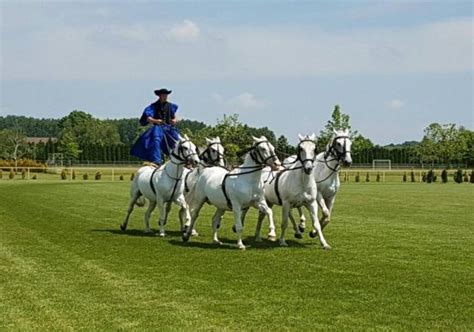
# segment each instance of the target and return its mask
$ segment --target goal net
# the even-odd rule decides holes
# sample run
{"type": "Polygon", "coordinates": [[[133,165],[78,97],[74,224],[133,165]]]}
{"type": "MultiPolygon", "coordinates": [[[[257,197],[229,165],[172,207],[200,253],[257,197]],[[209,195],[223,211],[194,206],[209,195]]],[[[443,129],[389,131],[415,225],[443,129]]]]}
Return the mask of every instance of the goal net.
{"type": "Polygon", "coordinates": [[[373,169],[376,170],[376,169],[383,170],[391,170],[391,160],[387,159],[374,159],[373,162],[373,169]]]}
{"type": "Polygon", "coordinates": [[[48,156],[47,165],[51,167],[62,167],[63,165],[63,154],[61,153],[49,153],[48,156]]]}

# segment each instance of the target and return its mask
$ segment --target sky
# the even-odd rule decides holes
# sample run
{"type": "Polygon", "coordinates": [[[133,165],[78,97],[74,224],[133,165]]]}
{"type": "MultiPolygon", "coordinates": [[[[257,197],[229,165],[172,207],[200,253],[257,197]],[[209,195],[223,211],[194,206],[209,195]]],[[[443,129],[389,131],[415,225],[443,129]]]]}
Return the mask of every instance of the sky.
{"type": "Polygon", "coordinates": [[[61,118],[77,108],[99,118],[138,118],[145,107],[155,100],[153,90],[164,87],[174,90],[169,100],[178,104],[180,117],[214,124],[226,114],[238,113],[241,121],[251,126],[271,128],[277,135],[285,135],[294,144],[299,134],[320,133],[337,103],[343,112],[350,115],[353,129],[380,145],[422,139],[424,127],[433,122],[454,123],[473,129],[474,125],[473,86],[473,3],[468,1],[308,1],[247,0],[221,1],[42,1],[0,0],[0,75],[0,117],[10,114],[46,118],[61,118]]]}

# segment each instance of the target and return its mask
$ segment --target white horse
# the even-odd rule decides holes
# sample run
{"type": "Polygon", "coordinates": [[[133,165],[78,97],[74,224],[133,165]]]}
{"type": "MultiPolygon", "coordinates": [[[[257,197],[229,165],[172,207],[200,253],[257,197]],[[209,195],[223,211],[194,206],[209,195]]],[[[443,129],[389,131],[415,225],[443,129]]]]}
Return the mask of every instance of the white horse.
{"type": "MultiPolygon", "coordinates": [[[[218,166],[219,167],[225,167],[224,152],[225,150],[223,146],[219,137],[210,139],[206,137],[206,148],[201,152],[199,152],[199,157],[200,161],[198,166],[190,170],[186,169],[185,170],[186,173],[184,179],[185,186],[184,195],[186,200],[188,201],[188,197],[190,192],[194,187],[197,181],[203,170],[208,167],[218,166]]],[[[192,228],[192,235],[197,236],[198,234],[196,230],[192,228]]],[[[185,223],[185,229],[189,227],[189,223],[185,223]]]]}
{"type": "MultiPolygon", "coordinates": [[[[334,130],[331,138],[326,148],[325,152],[318,154],[313,172],[318,191],[317,197],[317,201],[322,210],[321,228],[324,229],[330,221],[331,215],[335,200],[335,198],[340,186],[339,172],[341,164],[347,167],[352,164],[351,149],[352,142],[349,136],[349,129],[344,130],[334,130]]],[[[300,207],[299,210],[300,218],[301,222],[298,228],[303,232],[305,228],[305,218],[300,207]]],[[[310,234],[311,237],[316,237],[314,230],[310,234]]]]}
{"type": "MultiPolygon", "coordinates": [[[[296,158],[287,168],[271,174],[271,170],[267,170],[262,173],[262,179],[267,179],[265,186],[265,197],[269,206],[278,205],[282,206],[282,217],[280,243],[281,246],[287,246],[285,235],[290,215],[290,209],[292,208],[305,206],[310,212],[314,230],[319,236],[320,242],[324,249],[331,249],[324,237],[318,217],[317,188],[313,173],[313,167],[316,154],[315,134],[311,135],[303,136],[299,135],[299,141],[296,158]]],[[[256,239],[260,239],[260,229],[265,215],[260,212],[259,214],[256,232],[256,239]]],[[[300,239],[302,236],[293,219],[292,221],[295,229],[295,236],[300,239]]]]}
{"type": "Polygon", "coordinates": [[[269,217],[270,225],[269,238],[275,241],[276,237],[275,228],[272,211],[268,206],[265,199],[264,194],[263,182],[261,178],[262,169],[267,165],[275,169],[281,165],[272,145],[263,135],[259,138],[252,137],[254,142],[252,146],[249,150],[242,165],[230,171],[224,169],[219,167],[213,167],[204,169],[195,186],[191,194],[189,202],[191,210],[191,225],[183,236],[183,241],[188,241],[190,236],[190,231],[194,226],[203,204],[207,202],[217,207],[217,210],[214,215],[212,224],[213,230],[213,242],[217,244],[221,244],[217,236],[217,230],[219,227],[222,215],[228,210],[232,210],[234,215],[234,228],[237,234],[237,246],[241,249],[245,249],[242,239],[243,220],[248,209],[252,206],[265,213],[269,217]]]}
{"type": "Polygon", "coordinates": [[[173,202],[177,204],[181,207],[179,215],[182,230],[184,229],[183,224],[183,219],[189,224],[190,216],[189,209],[184,197],[184,183],[185,167],[193,166],[199,163],[199,159],[196,151],[196,147],[185,134],[185,137],[180,137],[167,162],[159,168],[150,166],[141,167],[137,172],[137,176],[133,180],[131,188],[129,206],[125,220],[120,227],[122,231],[126,230],[130,216],[135,205],[144,206],[144,196],[149,200],[149,206],[145,214],[145,233],[151,233],[149,221],[152,212],[158,204],[160,212],[159,223],[159,236],[165,237],[165,226],[169,212],[171,208],[171,204],[164,204],[173,202]]]}

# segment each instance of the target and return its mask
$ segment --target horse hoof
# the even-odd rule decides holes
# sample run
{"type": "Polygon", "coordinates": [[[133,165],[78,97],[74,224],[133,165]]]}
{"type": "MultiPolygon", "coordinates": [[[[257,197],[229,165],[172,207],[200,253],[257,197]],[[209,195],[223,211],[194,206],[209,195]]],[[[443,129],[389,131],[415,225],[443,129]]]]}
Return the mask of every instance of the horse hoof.
{"type": "Polygon", "coordinates": [[[323,246],[324,251],[325,250],[329,250],[332,249],[330,245],[325,245],[327,246],[323,246]]]}
{"type": "Polygon", "coordinates": [[[220,229],[221,225],[220,223],[216,225],[216,229],[220,229]]]}
{"type": "Polygon", "coordinates": [[[301,233],[304,233],[305,229],[305,227],[300,224],[299,226],[298,224],[298,228],[301,233]]]}
{"type": "Polygon", "coordinates": [[[235,225],[233,225],[232,228],[233,232],[236,233],[237,231],[235,225]]]}
{"type": "Polygon", "coordinates": [[[126,230],[126,226],[122,224],[120,226],[121,231],[125,231],[126,230]]]}
{"type": "Polygon", "coordinates": [[[242,250],[246,250],[246,249],[245,245],[241,244],[242,245],[238,245],[238,249],[242,250]]]}
{"type": "Polygon", "coordinates": [[[281,247],[288,247],[288,243],[287,245],[286,241],[280,241],[280,243],[279,243],[281,247]]]}
{"type": "Polygon", "coordinates": [[[312,230],[309,234],[311,238],[315,238],[317,236],[317,232],[313,230],[313,232],[312,230]]]}
{"type": "Polygon", "coordinates": [[[277,237],[272,235],[269,235],[268,238],[269,241],[274,242],[277,240],[277,237]]]}
{"type": "Polygon", "coordinates": [[[183,235],[182,238],[183,242],[188,242],[189,240],[189,236],[185,235],[183,235]]]}
{"type": "Polygon", "coordinates": [[[300,239],[304,238],[303,237],[303,235],[299,233],[296,233],[294,234],[295,238],[300,239]]]}
{"type": "Polygon", "coordinates": [[[191,237],[192,236],[196,237],[199,236],[199,234],[194,228],[191,233],[191,237]]]}
{"type": "Polygon", "coordinates": [[[255,237],[255,242],[262,242],[262,241],[261,237],[255,237]]]}
{"type": "Polygon", "coordinates": [[[159,236],[163,238],[167,235],[163,232],[162,232],[158,234],[160,235],[159,236]]]}
{"type": "Polygon", "coordinates": [[[213,240],[213,244],[220,246],[223,244],[221,241],[219,241],[213,240]]]}

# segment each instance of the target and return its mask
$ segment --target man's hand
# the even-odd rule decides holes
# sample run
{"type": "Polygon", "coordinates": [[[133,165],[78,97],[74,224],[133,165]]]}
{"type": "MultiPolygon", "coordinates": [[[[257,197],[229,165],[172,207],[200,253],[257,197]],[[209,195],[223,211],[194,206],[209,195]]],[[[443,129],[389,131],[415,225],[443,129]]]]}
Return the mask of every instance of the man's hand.
{"type": "Polygon", "coordinates": [[[177,121],[177,119],[175,118],[171,119],[170,118],[170,122],[172,125],[176,125],[177,121]]]}

